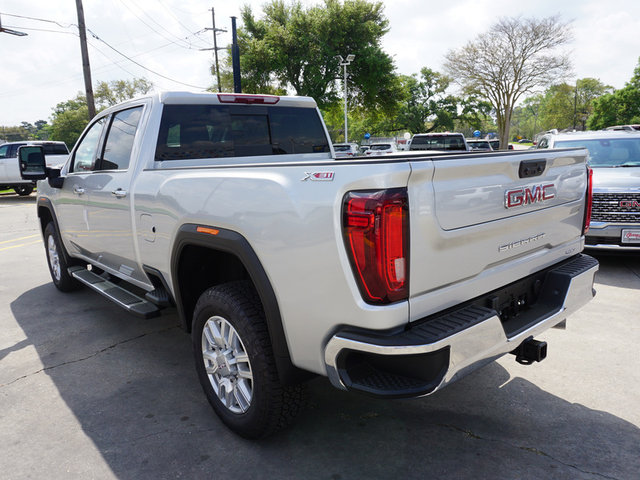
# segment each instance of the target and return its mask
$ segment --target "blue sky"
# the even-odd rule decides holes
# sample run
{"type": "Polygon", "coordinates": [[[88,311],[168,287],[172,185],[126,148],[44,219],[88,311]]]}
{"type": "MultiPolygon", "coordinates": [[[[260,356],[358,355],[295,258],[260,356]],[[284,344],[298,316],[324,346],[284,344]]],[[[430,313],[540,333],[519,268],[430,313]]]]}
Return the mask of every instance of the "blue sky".
{"type": "MultiPolygon", "coordinates": [[[[573,60],[574,74],[566,80],[571,83],[577,78],[594,77],[619,89],[631,78],[640,54],[640,2],[636,0],[570,0],[561,2],[545,0],[472,0],[450,1],[390,0],[384,2],[386,15],[390,22],[390,32],[383,38],[383,49],[394,58],[399,73],[417,73],[424,66],[441,71],[445,52],[463,46],[502,16],[540,17],[559,14],[564,21],[571,21],[574,40],[567,48],[573,60]]],[[[159,89],[195,89],[186,85],[205,87],[213,83],[208,69],[212,61],[212,51],[199,51],[212,45],[212,32],[201,30],[211,26],[211,7],[215,7],[217,27],[231,30],[230,15],[239,16],[241,4],[250,4],[256,14],[260,13],[264,0],[210,2],[190,0],[84,0],[86,24],[101,40],[89,36],[89,52],[94,82],[146,77],[159,89]],[[112,47],[150,70],[146,70],[121,56],[112,47]]],[[[48,120],[56,104],[71,98],[84,89],[76,24],[75,0],[30,0],[2,0],[0,11],[3,26],[30,33],[24,38],[0,33],[0,57],[2,64],[0,79],[0,125],[14,125],[24,121],[48,120]],[[43,22],[6,14],[50,20],[58,23],[43,22]]],[[[218,35],[219,46],[230,43],[230,32],[218,35]]],[[[312,0],[304,0],[305,5],[319,3],[312,0]]]]}

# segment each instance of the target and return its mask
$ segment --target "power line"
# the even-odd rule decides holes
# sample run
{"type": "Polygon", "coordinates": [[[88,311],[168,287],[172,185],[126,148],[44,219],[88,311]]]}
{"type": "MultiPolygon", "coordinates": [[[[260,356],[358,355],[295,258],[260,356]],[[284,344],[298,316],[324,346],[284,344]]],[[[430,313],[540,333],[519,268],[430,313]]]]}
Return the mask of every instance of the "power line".
{"type": "Polygon", "coordinates": [[[19,28],[22,30],[33,31],[37,31],[55,33],[65,34],[70,35],[77,36],[79,35],[73,32],[67,32],[58,30],[42,29],[34,28],[30,28],[18,26],[8,26],[6,27],[13,28],[19,28]]]}
{"type": "Polygon", "coordinates": [[[52,20],[44,19],[33,17],[20,15],[10,14],[2,12],[0,12],[0,15],[3,15],[11,17],[27,19],[37,21],[51,23],[55,24],[63,28],[69,28],[72,26],[76,26],[77,28],[77,25],[72,23],[70,24],[63,24],[59,22],[52,20]]]}
{"type": "MultiPolygon", "coordinates": [[[[122,5],[127,9],[151,30],[167,40],[176,43],[172,39],[166,36],[161,32],[157,30],[152,26],[148,23],[140,16],[128,5],[123,0],[119,0],[122,5]]],[[[170,32],[163,26],[154,20],[154,19],[144,12],[142,12],[148,19],[159,27],[165,32],[169,35],[181,42],[185,42],[186,46],[178,43],[175,44],[187,49],[192,49],[191,43],[186,41],[186,39],[181,38],[175,35],[170,32]]]]}
{"type": "MultiPolygon", "coordinates": [[[[136,61],[131,57],[126,55],[99,37],[87,27],[87,31],[97,40],[102,43],[122,57],[146,71],[172,82],[186,86],[203,90],[209,88],[179,81],[164,75],[149,68],[136,61]]],[[[64,24],[53,20],[21,15],[10,14],[4,13],[0,13],[7,16],[54,24],[64,28],[78,27],[78,25],[71,23],[64,24]]],[[[165,47],[171,44],[177,45],[182,48],[188,48],[164,37],[169,43],[153,49],[149,51],[135,55],[132,57],[140,56],[165,47]]],[[[23,28],[26,30],[41,31],[54,33],[69,34],[79,36],[74,32],[68,32],[52,30],[31,28],[23,28]]],[[[112,60],[112,63],[131,75],[135,76],[122,67],[116,62],[112,60]]],[[[103,55],[107,58],[109,58],[106,54],[98,49],[92,43],[92,47],[99,51],[103,55]]],[[[207,30],[204,29],[190,35],[194,36],[207,30]]]]}
{"type": "Polygon", "coordinates": [[[198,86],[179,81],[166,76],[148,68],[124,54],[100,38],[93,32],[89,29],[86,30],[97,40],[103,43],[108,47],[126,59],[147,71],[172,82],[198,89],[206,90],[207,87],[198,86]]]}
{"type": "MultiPolygon", "coordinates": [[[[175,19],[178,24],[182,26],[185,30],[191,33],[192,32],[192,28],[190,28],[183,24],[180,20],[162,0],[157,0],[171,16],[175,19]]],[[[198,33],[200,32],[196,32],[196,34],[198,33]]]]}

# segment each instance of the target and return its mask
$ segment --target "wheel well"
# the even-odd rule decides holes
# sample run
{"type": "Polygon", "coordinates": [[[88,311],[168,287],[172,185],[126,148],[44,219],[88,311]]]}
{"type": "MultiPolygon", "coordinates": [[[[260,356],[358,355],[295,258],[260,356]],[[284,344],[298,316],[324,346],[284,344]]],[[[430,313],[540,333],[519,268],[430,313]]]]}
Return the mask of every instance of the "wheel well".
{"type": "Polygon", "coordinates": [[[41,232],[43,233],[46,227],[53,219],[51,212],[48,208],[43,206],[39,206],[38,209],[38,215],[40,223],[41,228],[41,232]]]}
{"type": "Polygon", "coordinates": [[[181,253],[178,266],[178,286],[180,291],[185,320],[186,331],[191,332],[191,320],[197,300],[205,290],[213,286],[232,281],[243,280],[251,280],[247,270],[239,259],[231,253],[200,246],[190,245],[184,247],[181,253]]]}

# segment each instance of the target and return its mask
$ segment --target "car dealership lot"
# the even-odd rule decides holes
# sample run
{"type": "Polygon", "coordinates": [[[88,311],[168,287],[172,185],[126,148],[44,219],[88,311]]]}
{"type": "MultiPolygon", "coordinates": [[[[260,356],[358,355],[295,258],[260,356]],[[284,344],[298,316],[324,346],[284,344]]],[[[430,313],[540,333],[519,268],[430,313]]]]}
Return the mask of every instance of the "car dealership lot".
{"type": "Polygon", "coordinates": [[[64,295],[51,284],[36,220],[35,194],[27,198],[0,194],[0,412],[0,469],[3,478],[223,478],[227,475],[242,478],[474,478],[635,479],[640,469],[640,255],[600,256],[601,269],[596,278],[597,298],[568,320],[567,330],[550,330],[539,339],[549,342],[549,357],[541,363],[525,368],[508,355],[428,398],[384,401],[334,390],[324,378],[310,382],[308,405],[292,428],[266,440],[251,443],[230,433],[214,415],[200,389],[193,364],[189,338],[177,326],[177,317],[171,313],[150,321],[133,318],[89,289],[64,295]]]}

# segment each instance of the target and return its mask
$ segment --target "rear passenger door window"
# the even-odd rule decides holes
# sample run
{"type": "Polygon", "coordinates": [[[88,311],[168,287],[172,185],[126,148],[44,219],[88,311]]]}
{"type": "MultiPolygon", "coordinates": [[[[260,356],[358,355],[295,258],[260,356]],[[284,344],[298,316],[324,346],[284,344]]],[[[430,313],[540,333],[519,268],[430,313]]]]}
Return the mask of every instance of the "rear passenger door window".
{"type": "Polygon", "coordinates": [[[137,107],[119,112],[113,115],[105,143],[102,156],[97,167],[98,170],[126,170],[129,166],[135,135],[142,111],[142,107],[137,107]]]}

